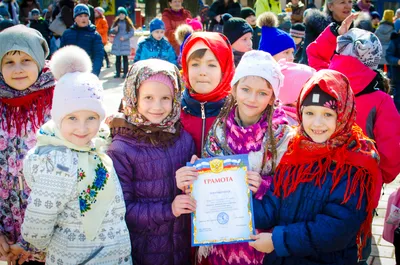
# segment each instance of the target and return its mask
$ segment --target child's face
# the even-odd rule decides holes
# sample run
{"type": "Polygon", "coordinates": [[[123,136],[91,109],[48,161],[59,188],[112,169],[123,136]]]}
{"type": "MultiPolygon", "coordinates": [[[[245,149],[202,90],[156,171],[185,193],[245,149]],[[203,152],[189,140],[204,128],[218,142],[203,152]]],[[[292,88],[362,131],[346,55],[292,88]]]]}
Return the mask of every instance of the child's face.
{"type": "Polygon", "coordinates": [[[373,23],[371,24],[375,26],[379,24],[380,20],[377,18],[374,18],[374,20],[373,18],[371,22],[373,23]]]}
{"type": "Polygon", "coordinates": [[[157,124],[161,123],[172,111],[173,97],[171,91],[169,87],[161,83],[157,82],[149,81],[140,86],[138,98],[138,112],[142,115],[152,123],[157,124]]]}
{"type": "Polygon", "coordinates": [[[95,137],[99,130],[100,124],[100,119],[98,114],[92,111],[85,110],[81,110],[69,114],[62,119],[60,126],[60,131],[62,136],[68,141],[80,147],[87,146],[91,139],[95,137]]]}
{"type": "Polygon", "coordinates": [[[33,21],[34,20],[38,20],[39,19],[39,15],[37,14],[33,15],[32,16],[33,21]]]}
{"type": "Polygon", "coordinates": [[[336,111],[332,110],[332,109],[320,106],[316,106],[310,105],[312,106],[305,106],[302,111],[302,125],[304,129],[307,134],[314,142],[319,143],[323,143],[327,141],[332,135],[336,129],[337,115],[336,111]]]}
{"type": "Polygon", "coordinates": [[[73,20],[77,23],[78,27],[85,27],[89,25],[89,16],[86,14],[81,14],[79,15],[73,20]]]}
{"type": "Polygon", "coordinates": [[[301,43],[303,39],[298,37],[292,37],[296,45],[300,44],[301,43]]]}
{"type": "Polygon", "coordinates": [[[277,62],[281,59],[283,59],[285,58],[287,62],[293,62],[294,60],[294,50],[293,48],[289,48],[279,53],[274,55],[273,57],[277,62]]]}
{"type": "Polygon", "coordinates": [[[249,126],[257,122],[268,105],[273,103],[274,97],[273,91],[269,83],[264,79],[260,77],[253,76],[249,76],[239,80],[237,86],[233,89],[232,93],[236,100],[240,119],[245,126],[249,126]]]}
{"type": "Polygon", "coordinates": [[[119,19],[122,20],[124,20],[126,16],[125,14],[121,13],[119,15],[119,19]]]}
{"type": "Polygon", "coordinates": [[[159,40],[160,40],[164,37],[165,33],[165,30],[158,29],[160,30],[155,30],[151,32],[152,35],[154,39],[159,40]]]}
{"type": "Polygon", "coordinates": [[[251,26],[255,26],[256,24],[256,16],[254,15],[250,15],[252,16],[248,16],[246,19],[246,20],[251,26]]]}
{"type": "Polygon", "coordinates": [[[241,37],[236,41],[232,44],[232,48],[237,51],[242,52],[246,52],[252,50],[252,44],[253,46],[252,39],[252,33],[247,33],[241,37]]]}
{"type": "Polygon", "coordinates": [[[203,94],[207,94],[211,92],[218,86],[220,82],[222,77],[221,68],[219,63],[217,59],[211,50],[207,49],[207,50],[202,58],[195,58],[191,59],[188,63],[188,71],[189,81],[192,88],[196,93],[203,94]]]}
{"type": "Polygon", "coordinates": [[[2,59],[1,64],[1,68],[6,84],[15,89],[20,91],[24,90],[28,88],[35,83],[38,77],[39,71],[38,66],[31,56],[21,51],[13,51],[6,54],[2,59]]]}

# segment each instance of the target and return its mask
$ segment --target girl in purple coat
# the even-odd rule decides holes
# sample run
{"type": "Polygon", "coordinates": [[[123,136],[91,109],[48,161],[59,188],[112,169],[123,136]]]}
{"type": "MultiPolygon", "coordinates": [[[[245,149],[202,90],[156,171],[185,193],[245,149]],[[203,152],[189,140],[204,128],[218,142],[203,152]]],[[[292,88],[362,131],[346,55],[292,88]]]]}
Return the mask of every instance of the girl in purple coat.
{"type": "Polygon", "coordinates": [[[129,72],[124,87],[123,112],[118,116],[112,118],[109,122],[113,138],[108,153],[112,159],[121,184],[127,209],[126,214],[126,221],[131,237],[133,263],[142,265],[173,264],[190,264],[190,226],[189,215],[195,208],[195,202],[187,195],[181,195],[175,181],[175,172],[189,161],[195,152],[195,147],[192,138],[182,127],[179,121],[182,84],[179,77],[179,70],[172,64],[163,60],[153,59],[136,62],[129,72]]]}

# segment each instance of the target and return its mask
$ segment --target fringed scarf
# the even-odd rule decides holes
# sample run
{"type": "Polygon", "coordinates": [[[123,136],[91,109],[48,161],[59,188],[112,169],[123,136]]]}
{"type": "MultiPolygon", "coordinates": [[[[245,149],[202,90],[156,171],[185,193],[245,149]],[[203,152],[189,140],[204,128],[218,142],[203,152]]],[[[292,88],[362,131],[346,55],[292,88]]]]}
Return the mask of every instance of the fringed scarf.
{"type": "Polygon", "coordinates": [[[367,197],[367,217],[361,226],[357,236],[357,242],[359,249],[359,255],[361,255],[361,249],[365,244],[367,237],[371,236],[371,229],[373,206],[372,196],[374,195],[377,182],[379,157],[372,141],[366,137],[355,123],[356,116],[355,99],[352,90],[346,77],[340,73],[332,70],[321,70],[314,75],[305,85],[299,97],[297,109],[300,124],[302,124],[302,102],[316,84],[323,90],[337,100],[337,125],[334,134],[324,143],[315,143],[306,133],[302,125],[298,128],[298,132],[289,144],[286,154],[282,157],[274,178],[275,195],[286,197],[293,193],[301,183],[314,182],[316,186],[320,186],[325,182],[327,171],[332,174],[332,192],[340,182],[343,175],[348,174],[349,178],[342,203],[346,203],[359,189],[360,193],[358,200],[357,208],[360,209],[363,197],[367,197]],[[363,234],[363,241],[359,240],[363,234]],[[356,173],[352,175],[355,169],[356,173]]]}
{"type": "Polygon", "coordinates": [[[234,67],[233,54],[231,46],[227,38],[223,34],[212,32],[195,32],[189,36],[185,43],[182,53],[182,60],[183,78],[186,88],[194,99],[201,102],[215,102],[225,98],[231,92],[231,83],[234,73],[235,68],[234,67]],[[199,94],[192,90],[189,80],[188,69],[188,53],[193,46],[200,41],[204,42],[206,44],[216,57],[220,65],[222,73],[222,77],[220,83],[214,90],[207,94],[199,94]]]}
{"type": "Polygon", "coordinates": [[[5,119],[0,122],[3,130],[10,132],[11,128],[15,128],[19,137],[23,131],[26,131],[28,122],[32,123],[32,127],[36,132],[45,121],[47,111],[51,108],[54,87],[55,85],[55,80],[47,65],[45,66],[34,84],[28,88],[22,91],[16,90],[7,85],[2,74],[0,72],[0,109],[1,113],[5,113],[5,119]]]}
{"type": "Polygon", "coordinates": [[[108,118],[106,122],[112,129],[113,135],[120,133],[134,137],[138,140],[155,144],[165,144],[176,137],[180,132],[179,120],[180,116],[182,83],[179,74],[178,68],[172,64],[163,60],[155,59],[150,59],[135,63],[131,68],[126,79],[124,87],[124,96],[122,100],[122,110],[123,114],[115,117],[108,118]],[[173,104],[171,113],[159,124],[155,124],[146,119],[143,115],[138,112],[138,96],[140,85],[150,77],[160,73],[169,77],[174,87],[173,104]]]}

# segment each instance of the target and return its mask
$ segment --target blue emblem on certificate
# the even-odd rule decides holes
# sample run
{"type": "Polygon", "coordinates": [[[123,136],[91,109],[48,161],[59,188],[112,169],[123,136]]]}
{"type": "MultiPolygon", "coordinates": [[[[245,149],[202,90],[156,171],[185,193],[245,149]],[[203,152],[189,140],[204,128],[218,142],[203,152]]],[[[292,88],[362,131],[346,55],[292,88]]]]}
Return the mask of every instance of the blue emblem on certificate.
{"type": "Polygon", "coordinates": [[[197,170],[199,174],[197,179],[191,187],[191,194],[197,202],[196,210],[192,215],[192,246],[198,246],[216,244],[225,244],[251,241],[250,236],[255,233],[253,217],[252,195],[247,183],[248,155],[233,155],[235,156],[216,157],[204,159],[200,159],[193,165],[197,170]]]}
{"type": "Polygon", "coordinates": [[[219,213],[217,217],[217,222],[218,220],[219,224],[225,224],[229,222],[229,218],[228,214],[224,213],[226,212],[223,212],[219,213]]]}

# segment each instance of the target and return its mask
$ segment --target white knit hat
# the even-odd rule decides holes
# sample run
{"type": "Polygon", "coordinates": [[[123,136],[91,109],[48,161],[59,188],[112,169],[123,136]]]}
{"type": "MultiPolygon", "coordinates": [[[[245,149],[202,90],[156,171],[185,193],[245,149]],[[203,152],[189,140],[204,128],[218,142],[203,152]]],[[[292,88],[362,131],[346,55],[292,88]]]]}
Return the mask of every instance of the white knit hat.
{"type": "Polygon", "coordinates": [[[58,80],[54,91],[52,108],[51,113],[52,118],[57,125],[60,126],[62,119],[67,115],[76,111],[87,110],[95,112],[100,116],[100,120],[105,119],[105,110],[103,106],[103,91],[102,84],[96,75],[92,74],[92,63],[90,58],[84,50],[76,46],[67,46],[60,49],[54,54],[50,63],[50,68],[55,78],[58,80]]]}
{"type": "Polygon", "coordinates": [[[244,54],[235,71],[235,74],[231,83],[232,88],[241,78],[249,76],[257,76],[263,78],[268,81],[271,85],[274,92],[276,99],[279,95],[279,91],[283,84],[284,77],[281,72],[279,64],[275,60],[271,55],[267,52],[256,50],[252,50],[244,54]]]}

